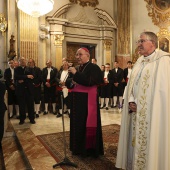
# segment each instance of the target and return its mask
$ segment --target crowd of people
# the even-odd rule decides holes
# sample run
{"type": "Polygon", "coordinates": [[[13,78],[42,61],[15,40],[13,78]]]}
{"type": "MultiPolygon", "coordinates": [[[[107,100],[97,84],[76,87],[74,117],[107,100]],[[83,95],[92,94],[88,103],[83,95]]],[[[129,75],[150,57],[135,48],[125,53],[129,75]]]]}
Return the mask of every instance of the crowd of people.
{"type": "MultiPolygon", "coordinates": [[[[116,163],[116,167],[128,170],[137,169],[144,169],[148,170],[153,169],[157,170],[164,169],[162,170],[170,169],[169,162],[169,153],[170,141],[168,127],[169,129],[170,95],[170,83],[169,79],[170,67],[170,54],[158,49],[158,37],[152,32],[142,32],[137,43],[138,50],[141,56],[132,68],[132,62],[128,60],[127,66],[124,70],[119,67],[118,61],[114,61],[114,67],[111,71],[110,63],[107,63],[100,68],[97,64],[97,59],[90,60],[90,53],[88,49],[83,47],[77,50],[75,57],[79,65],[75,67],[67,62],[67,58],[63,58],[63,64],[59,71],[53,66],[51,60],[46,61],[46,67],[42,69],[36,67],[33,59],[29,59],[27,64],[25,58],[20,58],[18,65],[12,60],[8,61],[9,68],[5,70],[4,77],[8,94],[8,106],[9,118],[13,117],[13,110],[15,107],[16,116],[20,119],[19,124],[22,125],[25,121],[27,112],[30,123],[35,124],[35,117],[39,118],[40,104],[42,101],[42,88],[43,86],[44,115],[49,114],[49,104],[51,104],[51,112],[58,117],[62,116],[61,114],[61,108],[67,109],[62,112],[68,113],[70,120],[70,149],[74,155],[92,156],[97,157],[104,154],[102,133],[101,124],[100,109],[104,108],[108,110],[109,106],[113,108],[117,107],[121,108],[123,107],[121,125],[118,148],[116,163]],[[61,105],[60,98],[63,95],[64,106],[61,105]],[[100,105],[99,102],[99,95],[100,97],[100,105]]],[[[6,109],[3,99],[5,91],[5,86],[0,82],[1,101],[0,114],[2,117],[6,109]]],[[[2,73],[0,70],[0,75],[2,78],[2,73]]],[[[2,132],[0,138],[2,141],[2,132]]],[[[1,127],[4,124],[0,123],[1,127]]]]}
{"type": "MultiPolygon", "coordinates": [[[[70,144],[70,148],[73,152],[73,154],[92,154],[96,156],[103,153],[103,147],[100,114],[100,109],[104,108],[108,109],[109,100],[115,97],[121,100],[123,92],[123,81],[124,77],[123,70],[117,66],[119,62],[115,61],[115,68],[110,71],[110,64],[106,62],[102,71],[97,64],[97,60],[95,59],[90,60],[90,54],[87,48],[80,48],[77,53],[76,56],[77,61],[80,66],[73,67],[67,60],[67,58],[63,58],[62,65],[59,70],[52,66],[52,61],[47,59],[45,68],[41,69],[35,65],[35,61],[31,58],[27,60],[23,57],[19,58],[19,60],[8,60],[8,68],[4,70],[4,75],[1,70],[1,77],[4,77],[7,92],[8,119],[15,118],[19,119],[19,125],[24,124],[27,117],[32,125],[36,123],[35,119],[39,118],[41,111],[45,116],[50,112],[55,115],[57,118],[62,116],[62,112],[69,115],[71,124],[70,129],[70,137],[71,141],[70,144]],[[93,112],[95,109],[95,114],[91,111],[88,112],[88,107],[89,103],[87,98],[87,94],[83,95],[79,91],[88,92],[94,100],[95,101],[90,100],[91,105],[93,112]],[[81,116],[78,117],[73,114],[71,114],[73,109],[75,113],[81,111],[81,116]],[[73,108],[73,102],[78,103],[79,108],[73,108]],[[101,96],[100,108],[98,102],[98,96],[101,96]],[[61,94],[63,97],[63,109],[61,103],[61,94]],[[88,114],[93,117],[93,120],[87,118],[88,114]],[[87,132],[83,131],[85,123],[87,132]],[[79,142],[79,147],[74,148],[75,143],[77,147],[79,142]],[[76,128],[78,131],[73,133],[76,128]],[[95,88],[98,93],[95,94],[95,88]],[[87,102],[87,106],[83,104],[87,102]],[[94,118],[96,123],[94,125],[94,118]],[[82,130],[80,134],[80,129],[82,130]],[[92,94],[94,94],[94,98],[92,94]]],[[[116,101],[114,98],[114,103],[112,107],[116,107],[116,101]]]]}
{"type": "Polygon", "coordinates": [[[116,61],[114,63],[114,67],[115,68],[111,69],[110,63],[106,63],[105,65],[101,65],[102,79],[103,77],[104,82],[103,84],[99,86],[100,105],[101,110],[102,109],[105,108],[107,111],[109,108],[109,104],[111,108],[115,108],[117,107],[120,109],[122,109],[123,105],[123,96],[125,89],[126,86],[131,73],[132,67],[132,62],[130,61],[127,62],[127,68],[123,69],[119,67],[119,63],[120,62],[116,61]]]}
{"type": "MultiPolygon", "coordinates": [[[[61,93],[64,97],[64,113],[67,113],[70,117],[70,94],[71,90],[65,85],[68,79],[73,78],[73,74],[69,70],[70,64],[67,60],[67,58],[63,58],[62,65],[59,70],[52,66],[51,60],[46,60],[46,67],[41,70],[40,68],[35,65],[35,61],[31,58],[27,60],[22,57],[18,60],[8,60],[8,68],[4,70],[4,75],[1,69],[1,77],[5,76],[4,77],[7,92],[7,99],[9,119],[15,117],[20,120],[19,124],[21,125],[25,123],[25,120],[28,115],[31,124],[35,124],[35,118],[38,118],[42,110],[44,115],[48,114],[49,112],[53,113],[57,117],[61,117],[62,110],[61,101],[61,93]]],[[[100,71],[102,76],[103,82],[98,85],[98,94],[100,97],[100,109],[106,108],[108,111],[109,105],[113,108],[119,106],[117,107],[121,108],[123,103],[122,99],[124,88],[130,75],[132,65],[132,61],[128,61],[128,67],[124,70],[120,68],[118,63],[116,60],[114,63],[114,69],[110,70],[110,64],[108,63],[102,66],[100,71]]],[[[97,60],[92,58],[91,63],[97,66],[97,60]]]]}

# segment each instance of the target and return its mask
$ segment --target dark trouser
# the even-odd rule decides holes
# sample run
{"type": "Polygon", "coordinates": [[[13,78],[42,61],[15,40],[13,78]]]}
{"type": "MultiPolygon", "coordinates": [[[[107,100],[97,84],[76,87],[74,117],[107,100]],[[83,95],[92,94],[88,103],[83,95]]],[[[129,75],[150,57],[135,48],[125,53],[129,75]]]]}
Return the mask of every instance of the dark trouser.
{"type": "Polygon", "coordinates": [[[54,86],[48,87],[44,86],[44,102],[46,103],[53,102],[51,103],[56,103],[56,86],[54,86]]]}
{"type": "Polygon", "coordinates": [[[34,100],[35,104],[40,104],[41,98],[41,86],[37,86],[39,87],[34,87],[34,100]]]}
{"type": "Polygon", "coordinates": [[[112,96],[112,84],[108,84],[104,86],[101,86],[101,90],[100,97],[103,98],[112,98],[113,94],[112,96]]]}
{"type": "MultiPolygon", "coordinates": [[[[71,96],[70,92],[68,92],[68,96],[65,98],[63,96],[63,104],[65,104],[67,107],[67,109],[70,109],[70,103],[71,101],[70,102],[71,98],[70,94],[71,96]]],[[[62,109],[61,102],[61,95],[62,93],[62,97],[63,95],[62,91],[57,91],[57,109],[62,109]]],[[[63,106],[63,107],[64,107],[65,106],[63,106]]]]}
{"type": "Polygon", "coordinates": [[[5,111],[0,111],[0,146],[2,141],[2,140],[4,132],[4,119],[5,111]]]}
{"type": "Polygon", "coordinates": [[[18,105],[17,97],[15,93],[15,90],[13,90],[9,89],[8,92],[8,105],[14,105],[12,104],[18,105]]]}
{"type": "Polygon", "coordinates": [[[119,84],[118,87],[114,86],[113,87],[113,96],[123,96],[123,88],[122,84],[119,84]]]}
{"type": "Polygon", "coordinates": [[[26,106],[28,110],[28,116],[31,122],[32,121],[33,121],[35,117],[34,116],[34,96],[30,94],[28,90],[26,89],[22,95],[18,95],[19,109],[20,117],[20,121],[24,121],[26,118],[26,106]]]}

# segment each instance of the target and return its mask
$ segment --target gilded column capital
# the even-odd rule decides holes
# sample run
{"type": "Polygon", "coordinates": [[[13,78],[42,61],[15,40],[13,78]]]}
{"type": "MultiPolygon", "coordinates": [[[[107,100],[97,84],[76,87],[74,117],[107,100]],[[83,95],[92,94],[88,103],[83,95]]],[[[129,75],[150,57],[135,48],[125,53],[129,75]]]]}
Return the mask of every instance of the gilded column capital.
{"type": "Polygon", "coordinates": [[[54,37],[54,45],[57,46],[62,46],[62,42],[64,39],[64,35],[62,34],[55,34],[54,37]]]}
{"type": "Polygon", "coordinates": [[[104,49],[108,51],[111,50],[112,41],[110,40],[104,40],[104,44],[103,42],[104,46],[104,49]]]}

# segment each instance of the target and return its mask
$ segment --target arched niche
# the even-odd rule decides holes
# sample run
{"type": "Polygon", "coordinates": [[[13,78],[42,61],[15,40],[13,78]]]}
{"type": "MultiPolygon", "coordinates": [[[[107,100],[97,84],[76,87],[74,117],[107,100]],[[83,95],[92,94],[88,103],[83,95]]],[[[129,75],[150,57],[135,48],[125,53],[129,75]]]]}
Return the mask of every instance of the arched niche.
{"type": "MultiPolygon", "coordinates": [[[[98,60],[98,64],[105,63],[105,58],[104,49],[105,51],[104,45],[104,41],[107,40],[111,41],[112,43],[110,50],[111,50],[111,56],[112,60],[114,55],[115,57],[115,48],[116,34],[117,26],[115,22],[111,16],[104,10],[96,8],[87,8],[89,7],[84,8],[78,5],[72,4],[70,3],[63,6],[55,11],[52,16],[47,16],[46,19],[50,27],[50,30],[51,40],[55,40],[54,39],[53,37],[57,34],[61,35],[60,34],[64,35],[64,39],[62,42],[62,57],[68,57],[67,44],[72,43],[92,44],[96,46],[95,51],[95,56],[98,60]]],[[[51,51],[55,51],[55,47],[51,45],[51,51]]],[[[53,52],[51,53],[54,54],[53,52]]]]}

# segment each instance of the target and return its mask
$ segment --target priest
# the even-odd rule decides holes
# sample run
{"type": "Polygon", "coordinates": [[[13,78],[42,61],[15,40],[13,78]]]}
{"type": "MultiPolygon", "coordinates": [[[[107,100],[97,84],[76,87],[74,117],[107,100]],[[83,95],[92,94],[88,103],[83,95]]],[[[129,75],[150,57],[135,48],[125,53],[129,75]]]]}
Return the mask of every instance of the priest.
{"type": "Polygon", "coordinates": [[[157,49],[158,45],[158,39],[156,35],[152,32],[144,32],[140,34],[140,38],[137,42],[138,50],[142,56],[138,59],[133,68],[130,78],[128,82],[127,89],[125,96],[121,125],[120,133],[116,163],[116,167],[128,170],[135,170],[139,169],[146,170],[166,170],[170,169],[170,135],[169,131],[170,123],[170,76],[169,78],[170,70],[170,54],[157,49]]]}
{"type": "Polygon", "coordinates": [[[69,70],[73,75],[72,79],[67,80],[66,84],[68,88],[72,87],[71,97],[71,103],[70,126],[70,149],[74,155],[90,156],[97,157],[104,154],[103,147],[102,131],[101,126],[101,121],[99,105],[98,98],[97,89],[98,85],[102,84],[103,81],[100,68],[96,65],[90,62],[90,54],[88,48],[83,48],[78,49],[76,54],[76,58],[79,64],[78,68],[70,67],[69,70]]]}

